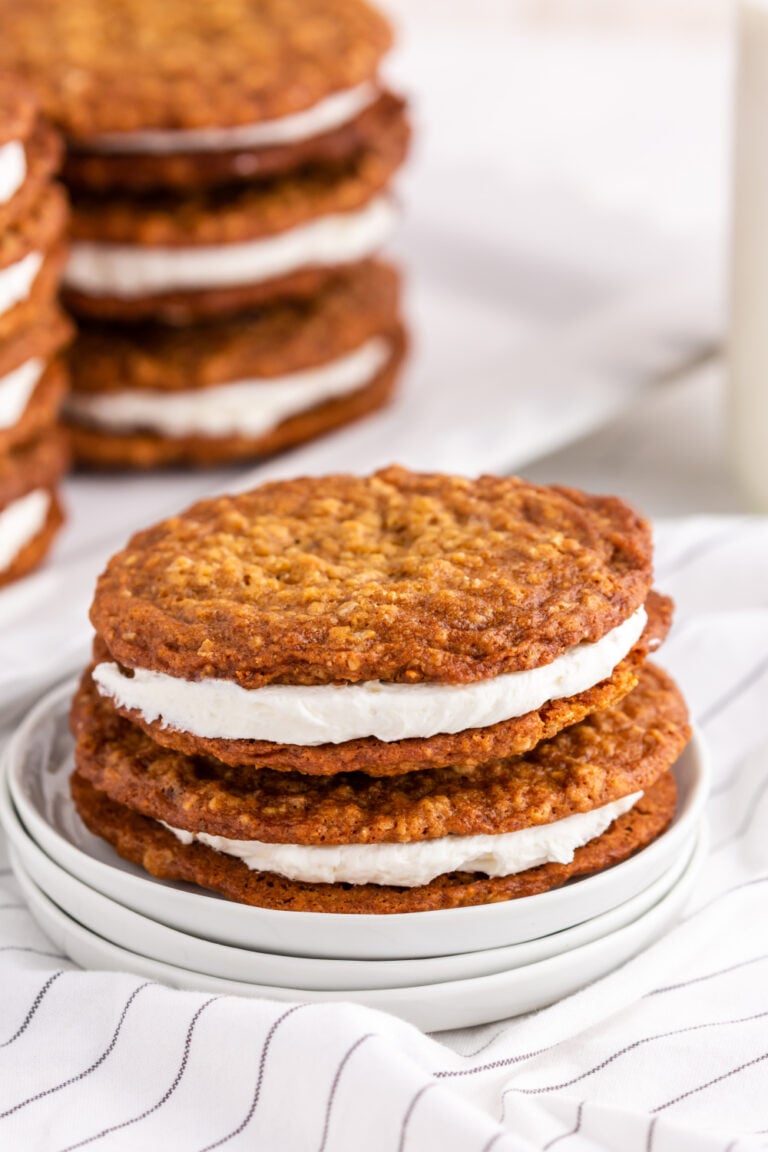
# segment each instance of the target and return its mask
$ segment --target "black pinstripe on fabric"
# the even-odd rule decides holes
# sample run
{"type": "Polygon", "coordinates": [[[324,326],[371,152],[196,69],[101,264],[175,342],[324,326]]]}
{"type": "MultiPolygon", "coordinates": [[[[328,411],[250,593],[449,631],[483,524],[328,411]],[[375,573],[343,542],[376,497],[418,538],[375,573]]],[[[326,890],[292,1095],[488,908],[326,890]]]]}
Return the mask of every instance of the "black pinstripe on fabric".
{"type": "Polygon", "coordinates": [[[719,716],[733,703],[758,683],[768,671],[768,658],[764,657],[760,662],[751,669],[749,673],[734,685],[721,697],[701,713],[697,718],[699,724],[702,728],[719,716]]]}
{"type": "Polygon", "coordinates": [[[741,823],[735,831],[731,833],[712,847],[709,854],[713,855],[723,848],[744,836],[751,826],[768,789],[768,775],[760,783],[757,789],[749,799],[745,815],[741,823]]]}
{"type": "Polygon", "coordinates": [[[65,974],[62,969],[51,975],[46,981],[37,993],[22,1023],[14,1034],[8,1039],[0,1044],[0,1049],[8,1047],[26,1031],[49,990],[56,980],[65,974]]]}
{"type": "Polygon", "coordinates": [[[330,1128],[330,1122],[333,1105],[339,1083],[345,1067],[356,1050],[376,1033],[367,1033],[360,1037],[348,1050],[339,1064],[333,1079],[325,1111],[323,1130],[319,1147],[319,1152],[325,1152],[330,1128]]]}
{"type": "Polygon", "coordinates": [[[509,1134],[501,1130],[491,1136],[481,1150],[481,1152],[491,1152],[492,1147],[502,1138],[509,1134]]]}
{"type": "Polygon", "coordinates": [[[541,1152],[546,1152],[557,1144],[578,1134],[581,1129],[585,1101],[579,1101],[575,1122],[573,1128],[555,1137],[543,1146],[541,1152]]]}
{"type": "Polygon", "coordinates": [[[459,1078],[505,1067],[520,1063],[546,1052],[557,1046],[557,1043],[511,1057],[502,1058],[470,1069],[454,1069],[433,1071],[432,1076],[436,1079],[446,1079],[459,1078]]]}
{"type": "Polygon", "coordinates": [[[60,1152],[73,1152],[78,1149],[95,1142],[112,1133],[124,1130],[146,1119],[158,1111],[172,1097],[183,1077],[187,1067],[195,1028],[203,1012],[221,997],[212,997],[198,1007],[191,1020],[187,1030],[180,1063],[172,1082],[161,1098],[153,1105],[134,1117],[108,1127],[90,1136],[63,1148],[60,1152]]]}
{"type": "Polygon", "coordinates": [[[115,1048],[125,1020],[129,1010],[137,997],[144,989],[153,986],[153,982],[146,982],[134,989],[123,1008],[117,1025],[107,1047],[93,1064],[87,1068],[56,1085],[35,1094],[0,1113],[0,1121],[18,1112],[24,1108],[42,1099],[50,1096],[68,1087],[85,1079],[101,1066],[115,1048]]]}
{"type": "Polygon", "coordinates": [[[644,998],[663,994],[711,980],[768,959],[768,952],[747,960],[738,962],[721,969],[669,985],[654,989],[645,994],[644,998]]]}
{"type": "Polygon", "coordinates": [[[407,1131],[414,1112],[419,1102],[428,1091],[436,1086],[436,1081],[430,1081],[420,1088],[411,1100],[403,1117],[398,1145],[398,1152],[404,1152],[407,1131]]]}
{"type": "Polygon", "coordinates": [[[0,953],[9,952],[17,952],[33,954],[42,957],[55,959],[61,961],[70,962],[68,957],[62,954],[36,948],[31,946],[13,945],[4,945],[0,947],[0,953]]]}
{"type": "Polygon", "coordinates": [[[570,1079],[556,1084],[532,1088],[514,1087],[512,1091],[524,1095],[537,1095],[562,1090],[582,1081],[602,1070],[624,1055],[647,1044],[674,1036],[716,1028],[733,1026],[768,1017],[768,1009],[748,1016],[721,1021],[712,1021],[686,1026],[641,1038],[619,1049],[589,1069],[570,1079]]]}
{"type": "Polygon", "coordinates": [[[692,545],[668,564],[658,567],[655,575],[657,581],[663,581],[683,570],[691,564],[707,555],[724,543],[734,541],[744,535],[745,531],[753,527],[754,521],[740,523],[737,527],[730,526],[720,530],[703,540],[692,545]]]}
{"type": "Polygon", "coordinates": [[[222,1146],[240,1134],[250,1122],[258,1106],[269,1050],[276,1031],[283,1022],[294,1013],[302,1008],[308,1007],[308,1004],[296,1004],[279,1016],[272,1024],[268,1032],[262,1049],[257,1076],[257,1080],[250,1106],[244,1118],[238,1126],[216,1141],[205,1146],[200,1152],[210,1152],[214,1149],[222,1146]]]}
{"type": "MultiPolygon", "coordinates": [[[[536,1057],[550,1051],[562,1042],[558,1041],[550,1045],[513,1056],[501,1058],[472,1068],[448,1069],[436,1070],[431,1073],[435,1079],[444,1079],[461,1078],[512,1066],[536,1057]]],[[[679,925],[689,922],[723,899],[749,887],[768,882],[768,875],[762,875],[739,883],[721,892],[679,921],[679,925]]],[[[494,1038],[496,1039],[504,1034],[505,1029],[494,1038]]]]}
{"type": "Polygon", "coordinates": [[[509,1024],[498,1031],[487,1041],[478,1048],[470,1052],[461,1054],[463,1059],[472,1059],[490,1047],[508,1031],[509,1024]]]}
{"type": "Polygon", "coordinates": [[[501,1110],[498,1119],[499,1124],[506,1124],[507,1102],[508,1098],[513,1091],[513,1088],[508,1088],[503,1091],[500,1098],[501,1110]]]}
{"type": "Polygon", "coordinates": [[[645,1152],[653,1152],[653,1146],[657,1122],[657,1118],[655,1116],[649,1123],[646,1134],[646,1139],[645,1152]]]}
{"type": "MultiPolygon", "coordinates": [[[[688,1090],[652,1109],[651,1113],[658,1113],[672,1106],[715,1085],[722,1083],[732,1078],[745,1070],[753,1067],[768,1059],[768,1051],[759,1056],[743,1063],[695,1087],[688,1090]]],[[[766,1015],[765,1012],[759,1015],[766,1015]]]]}

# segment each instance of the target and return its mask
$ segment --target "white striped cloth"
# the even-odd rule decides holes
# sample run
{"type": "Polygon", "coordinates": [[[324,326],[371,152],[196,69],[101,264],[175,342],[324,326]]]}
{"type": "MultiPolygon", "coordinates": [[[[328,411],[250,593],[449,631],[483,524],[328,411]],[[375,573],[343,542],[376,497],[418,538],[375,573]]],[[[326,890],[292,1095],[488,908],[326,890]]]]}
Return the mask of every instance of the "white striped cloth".
{"type": "Polygon", "coordinates": [[[54,1152],[87,1147],[98,1151],[196,1152],[217,1148],[271,1152],[537,1152],[553,1148],[567,1152],[741,1152],[768,1145],[768,788],[768,520],[746,518],[676,520],[658,528],[658,585],[678,600],[678,622],[664,650],[664,662],[680,679],[714,756],[715,783],[710,805],[711,853],[682,921],[648,951],[597,984],[535,1015],[432,1038],[391,1017],[349,1005],[289,1005],[179,992],[126,975],[82,972],[61,958],[31,922],[10,873],[0,859],[0,1127],[1,1152],[54,1152]]]}

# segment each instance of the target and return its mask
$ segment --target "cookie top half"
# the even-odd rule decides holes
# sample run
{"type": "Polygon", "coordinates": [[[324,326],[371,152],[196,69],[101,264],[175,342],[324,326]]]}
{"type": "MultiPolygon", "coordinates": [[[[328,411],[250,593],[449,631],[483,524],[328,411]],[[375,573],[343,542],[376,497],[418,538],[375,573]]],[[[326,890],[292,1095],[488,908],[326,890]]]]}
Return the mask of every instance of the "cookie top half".
{"type": "Polygon", "coordinates": [[[12,141],[25,142],[32,133],[35,126],[37,113],[37,104],[32,90],[19,82],[18,77],[4,69],[0,73],[0,146],[12,141]]]}
{"type": "Polygon", "coordinates": [[[47,0],[0,0],[3,35],[0,45],[0,67],[12,67],[32,81],[45,111],[72,138],[145,129],[181,129],[231,127],[285,116],[308,109],[332,94],[370,81],[392,40],[386,20],[362,0],[214,0],[193,4],[177,0],[47,0]]]}
{"type": "Polygon", "coordinates": [[[619,499],[532,485],[520,479],[419,474],[393,466],[368,477],[341,475],[269,483],[247,493],[206,500],[136,536],[112,559],[98,583],[90,619],[116,662],[129,669],[146,669],[186,680],[224,679],[250,689],[269,684],[341,684],[367,681],[465,683],[549,664],[578,644],[595,642],[627,621],[645,602],[653,579],[650,527],[619,499]]]}

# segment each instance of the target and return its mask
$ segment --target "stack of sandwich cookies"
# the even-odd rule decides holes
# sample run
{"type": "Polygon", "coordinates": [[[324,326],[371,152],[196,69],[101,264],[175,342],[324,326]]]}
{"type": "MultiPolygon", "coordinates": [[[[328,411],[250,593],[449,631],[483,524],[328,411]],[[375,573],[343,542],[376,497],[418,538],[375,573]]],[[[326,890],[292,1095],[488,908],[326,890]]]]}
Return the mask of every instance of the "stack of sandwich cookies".
{"type": "Polygon", "coordinates": [[[71,784],[76,805],[89,828],[157,876],[193,881],[233,899],[274,908],[345,912],[403,912],[484,903],[542,891],[626,858],[658,836],[675,816],[675,783],[670,771],[689,738],[685,705],[668,676],[644,661],[669,627],[670,603],[651,591],[651,545],[647,526],[619,501],[488,477],[475,481],[391,469],[364,479],[342,476],[270,484],[244,495],[209,501],[136,536],[100,578],[91,615],[97,631],[94,663],[84,677],[73,706],[77,769],[71,784]]]}
{"type": "Polygon", "coordinates": [[[283,450],[386,403],[393,390],[404,349],[404,333],[399,317],[397,276],[390,267],[370,260],[341,276],[319,294],[303,300],[284,300],[256,315],[239,315],[189,326],[169,327],[146,325],[134,332],[109,323],[85,325],[71,357],[73,389],[66,406],[75,454],[93,465],[147,467],[173,463],[208,464],[283,450]]]}
{"type": "MultiPolygon", "coordinates": [[[[294,299],[323,309],[325,298],[376,255],[392,233],[398,215],[389,186],[406,153],[409,131],[403,100],[382,88],[377,69],[392,40],[388,24],[362,0],[313,0],[309,3],[258,3],[242,0],[195,6],[124,0],[119,20],[100,18],[88,0],[76,0],[65,9],[49,0],[35,0],[22,11],[9,0],[0,0],[8,40],[1,48],[34,82],[47,109],[66,133],[68,155],[64,174],[73,198],[72,247],[65,278],[65,302],[84,324],[73,355],[76,380],[86,379],[87,403],[70,408],[76,454],[85,464],[128,467],[183,462],[204,464],[274,451],[373,410],[387,400],[391,388],[358,388],[354,403],[337,405],[329,422],[309,391],[302,410],[311,418],[284,431],[279,414],[273,425],[254,434],[248,422],[208,433],[204,416],[196,423],[193,404],[177,431],[180,398],[162,415],[156,380],[149,381],[151,411],[127,401],[110,421],[118,365],[130,343],[142,354],[149,324],[159,330],[149,339],[161,360],[175,344],[168,325],[202,328],[195,348],[202,362],[187,387],[194,390],[198,376],[217,384],[231,379],[210,380],[221,337],[208,323],[235,317],[258,324],[263,342],[271,328],[260,317],[294,299]],[[109,402],[96,417],[90,393],[98,393],[94,343],[103,350],[109,324],[123,326],[103,388],[109,402]],[[38,28],[44,19],[51,33],[41,45],[38,28]]],[[[367,385],[385,368],[368,361],[367,385]]],[[[123,386],[127,394],[142,386],[129,378],[123,386]]],[[[392,384],[398,355],[388,364],[392,384]]],[[[347,318],[339,313],[340,341],[347,318]]]]}
{"type": "Polygon", "coordinates": [[[63,439],[56,427],[67,384],[67,373],[61,352],[71,336],[71,325],[57,307],[56,294],[66,255],[64,233],[68,214],[63,189],[52,180],[62,153],[57,133],[39,118],[34,98],[12,77],[0,79],[0,586],[25,574],[43,558],[63,518],[56,485],[67,463],[63,439]]]}

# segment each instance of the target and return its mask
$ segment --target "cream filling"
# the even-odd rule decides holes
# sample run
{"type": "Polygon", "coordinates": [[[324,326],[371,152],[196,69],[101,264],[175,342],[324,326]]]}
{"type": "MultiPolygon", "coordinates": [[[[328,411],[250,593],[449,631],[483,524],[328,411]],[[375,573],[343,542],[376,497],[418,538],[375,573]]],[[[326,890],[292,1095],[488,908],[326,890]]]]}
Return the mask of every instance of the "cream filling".
{"type": "Polygon", "coordinates": [[[250,739],[311,746],[373,736],[388,742],[489,726],[534,711],[550,700],[577,695],[608,677],[639,639],[648,617],[643,607],[595,643],[576,645],[549,664],[466,684],[364,682],[346,685],[271,685],[249,690],[229,681],[214,679],[190,681],[139,668],[125,676],[117,663],[107,662],[96,665],[92,675],[99,691],[123,708],[139,711],[144,720],[206,738],[250,739]]]}
{"type": "Polygon", "coordinates": [[[16,424],[24,412],[31,396],[44,370],[45,362],[41,359],[34,358],[27,361],[0,379],[0,428],[8,428],[16,424]]]}
{"type": "Polygon", "coordinates": [[[374,254],[389,237],[396,221],[396,209],[389,199],[380,196],[358,211],[330,215],[264,239],[219,245],[182,248],[88,242],[74,242],[66,269],[65,282],[68,287],[94,296],[107,295],[126,299],[167,292],[235,287],[264,281],[310,267],[352,263],[374,254]]]}
{"type": "Polygon", "coordinates": [[[168,155],[189,153],[231,151],[293,144],[314,138],[349,123],[378,98],[381,93],[374,83],[365,83],[355,88],[335,93],[306,110],[271,120],[225,128],[181,129],[177,130],[151,129],[127,133],[106,133],[91,136],[77,142],[81,147],[90,151],[118,154],[147,154],[168,155]]]}
{"type": "Polygon", "coordinates": [[[277,874],[288,879],[313,883],[379,884],[412,887],[427,884],[438,876],[456,871],[476,872],[491,877],[508,876],[552,862],[566,864],[572,861],[575,850],[602,834],[616,818],[631,809],[644,793],[637,792],[592,811],[576,814],[554,822],[509,833],[471,836],[449,836],[433,840],[407,843],[356,844],[337,846],[312,846],[235,840],[203,833],[192,833],[165,825],[183,844],[202,843],[224,854],[242,860],[250,870],[277,874]]]}
{"type": "Polygon", "coordinates": [[[35,489],[0,510],[0,572],[8,569],[25,546],[31,542],[42,530],[46,522],[50,505],[50,495],[45,489],[35,489]]]}
{"type": "Polygon", "coordinates": [[[0,147],[0,203],[5,203],[13,197],[23,184],[27,173],[26,151],[23,145],[18,141],[10,141],[0,147]]]}
{"type": "Polygon", "coordinates": [[[16,305],[28,297],[33,284],[43,262],[42,253],[32,252],[23,257],[20,261],[0,269],[0,315],[4,314],[16,305]]]}
{"type": "MultiPolygon", "coordinates": [[[[373,380],[390,356],[390,343],[382,338],[374,338],[350,354],[319,367],[271,379],[243,380],[192,391],[165,393],[156,391],[128,390],[111,394],[73,394],[66,400],[66,412],[73,417],[117,433],[145,429],[170,438],[188,435],[217,436],[237,435],[254,437],[269,431],[291,416],[310,409],[328,400],[356,391],[373,380]]],[[[2,399],[2,384],[0,380],[0,403],[2,399]]]]}

